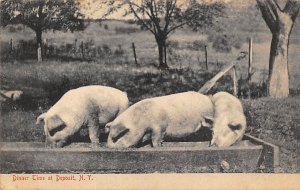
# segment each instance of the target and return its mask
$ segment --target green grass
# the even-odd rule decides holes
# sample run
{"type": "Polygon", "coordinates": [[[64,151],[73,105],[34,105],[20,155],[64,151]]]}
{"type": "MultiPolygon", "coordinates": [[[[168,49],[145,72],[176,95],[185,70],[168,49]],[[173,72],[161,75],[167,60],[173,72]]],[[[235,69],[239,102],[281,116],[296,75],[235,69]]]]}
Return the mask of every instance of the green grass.
{"type": "Polygon", "coordinates": [[[280,167],[282,172],[299,172],[300,170],[299,161],[300,151],[299,147],[300,133],[299,125],[300,121],[299,115],[300,111],[300,95],[296,95],[296,96],[283,99],[262,98],[254,100],[244,100],[244,107],[246,114],[248,126],[247,132],[261,139],[279,146],[280,148],[280,167]]]}

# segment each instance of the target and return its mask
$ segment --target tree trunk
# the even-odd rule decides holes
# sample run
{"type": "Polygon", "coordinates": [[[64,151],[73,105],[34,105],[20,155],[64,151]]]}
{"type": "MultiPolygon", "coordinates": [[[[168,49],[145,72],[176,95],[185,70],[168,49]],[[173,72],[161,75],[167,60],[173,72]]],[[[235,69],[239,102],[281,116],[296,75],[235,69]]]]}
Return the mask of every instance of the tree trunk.
{"type": "Polygon", "coordinates": [[[293,26],[293,22],[289,15],[284,13],[280,13],[278,19],[277,27],[272,33],[272,39],[270,51],[269,70],[269,96],[276,98],[281,98],[288,97],[289,93],[289,83],[288,60],[288,55],[289,37],[293,26]]]}
{"type": "Polygon", "coordinates": [[[36,33],[37,47],[37,56],[38,62],[42,62],[43,49],[42,40],[42,14],[44,2],[42,1],[38,1],[38,11],[37,18],[38,16],[38,21],[36,29],[36,33]]]}
{"type": "Polygon", "coordinates": [[[164,45],[164,60],[166,66],[167,64],[167,51],[166,42],[164,45]]]}
{"type": "Polygon", "coordinates": [[[43,50],[42,41],[42,31],[40,30],[36,30],[36,34],[37,46],[37,56],[38,62],[41,62],[42,60],[42,51],[43,53],[42,48],[43,50]]]}
{"type": "Polygon", "coordinates": [[[269,67],[269,95],[272,97],[277,98],[281,98],[288,97],[289,93],[289,83],[288,62],[288,51],[289,35],[287,34],[283,34],[282,32],[278,32],[273,34],[272,38],[270,54],[269,67]]]}
{"type": "Polygon", "coordinates": [[[268,89],[269,93],[269,96],[276,98],[283,98],[288,97],[289,93],[289,83],[288,60],[288,55],[289,37],[294,23],[300,8],[300,2],[295,0],[288,0],[284,8],[282,10],[275,0],[267,0],[269,1],[261,0],[257,0],[258,5],[262,13],[262,15],[272,34],[272,39],[270,51],[269,68],[269,85],[268,89]]]}
{"type": "Polygon", "coordinates": [[[166,62],[166,40],[162,39],[157,37],[156,40],[158,46],[159,56],[159,68],[163,69],[167,69],[168,67],[167,63],[166,62]]]}

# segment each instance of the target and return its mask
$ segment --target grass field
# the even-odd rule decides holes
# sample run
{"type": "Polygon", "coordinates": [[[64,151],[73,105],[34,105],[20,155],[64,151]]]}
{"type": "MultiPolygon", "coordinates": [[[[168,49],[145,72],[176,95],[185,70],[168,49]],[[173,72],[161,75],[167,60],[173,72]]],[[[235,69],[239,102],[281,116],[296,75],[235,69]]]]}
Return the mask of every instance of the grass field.
{"type": "MultiPolygon", "coordinates": [[[[90,48],[106,46],[114,51],[120,48],[124,51],[123,55],[117,59],[111,58],[110,59],[98,58],[93,60],[100,63],[130,63],[134,64],[134,59],[132,49],[132,42],[135,43],[138,61],[142,65],[158,65],[158,53],[156,44],[153,36],[149,32],[140,30],[138,26],[121,21],[103,21],[101,24],[96,22],[91,22],[83,32],[66,33],[57,31],[56,32],[48,31],[43,34],[44,41],[49,45],[53,45],[59,47],[66,44],[75,45],[78,49],[81,42],[88,43],[90,48]],[[127,28],[135,29],[134,32],[125,33],[127,28]],[[116,28],[123,28],[124,32],[117,32],[116,28]],[[107,24],[107,29],[104,28],[107,24]]],[[[262,30],[252,32],[248,31],[235,31],[239,37],[241,45],[239,49],[233,48],[231,52],[218,52],[213,48],[211,43],[208,41],[208,62],[212,64],[217,63],[221,65],[228,64],[236,59],[241,51],[248,51],[247,37],[252,37],[254,41],[253,48],[253,69],[255,73],[252,78],[255,83],[267,78],[271,35],[266,26],[262,30]]],[[[170,68],[184,68],[188,67],[195,70],[204,68],[205,55],[203,51],[199,51],[188,48],[194,41],[207,41],[207,35],[191,31],[185,28],[179,30],[170,36],[169,41],[178,43],[177,47],[171,49],[172,53],[168,53],[168,60],[170,68]]],[[[300,25],[296,21],[293,31],[291,35],[289,51],[289,60],[290,82],[291,88],[299,88],[300,84],[299,78],[300,68],[300,55],[298,51],[300,48],[299,37],[300,25]]],[[[8,44],[12,38],[16,47],[19,40],[33,40],[36,36],[30,29],[19,25],[19,30],[11,33],[9,27],[0,29],[1,36],[0,41],[0,45],[8,44]]],[[[238,76],[246,77],[248,64],[247,58],[237,62],[238,76]]],[[[213,70],[216,67],[212,66],[213,70]]]]}

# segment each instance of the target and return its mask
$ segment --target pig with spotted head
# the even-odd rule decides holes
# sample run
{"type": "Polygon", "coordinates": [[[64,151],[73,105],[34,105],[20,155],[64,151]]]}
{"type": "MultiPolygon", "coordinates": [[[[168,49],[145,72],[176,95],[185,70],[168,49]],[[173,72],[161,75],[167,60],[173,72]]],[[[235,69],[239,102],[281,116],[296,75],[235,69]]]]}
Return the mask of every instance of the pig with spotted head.
{"type": "Polygon", "coordinates": [[[99,139],[98,135],[99,131],[99,127],[104,129],[105,125],[127,109],[129,102],[126,93],[114,88],[97,85],[86,86],[70,90],[63,95],[56,104],[51,107],[47,112],[40,115],[37,119],[36,125],[44,121],[44,131],[46,138],[46,144],[57,147],[62,147],[66,142],[68,138],[78,131],[84,126],[88,126],[89,136],[92,144],[97,146],[99,143],[99,139]]]}
{"type": "Polygon", "coordinates": [[[214,105],[214,117],[212,118],[206,117],[206,122],[210,123],[213,127],[212,128],[213,133],[211,142],[211,146],[223,147],[227,147],[241,140],[245,132],[246,128],[246,118],[244,114],[243,107],[239,99],[232,95],[226,92],[218,92],[211,97],[212,101],[214,105]]]}
{"type": "Polygon", "coordinates": [[[133,105],[111,122],[105,126],[109,128],[109,134],[107,144],[108,148],[124,148],[135,147],[142,141],[149,139],[151,139],[153,147],[157,147],[162,146],[162,143],[165,137],[172,137],[179,138],[187,136],[196,132],[203,126],[210,127],[205,121],[205,117],[213,116],[213,105],[209,97],[196,92],[189,92],[179,93],[170,95],[146,99],[143,100],[133,105]]]}

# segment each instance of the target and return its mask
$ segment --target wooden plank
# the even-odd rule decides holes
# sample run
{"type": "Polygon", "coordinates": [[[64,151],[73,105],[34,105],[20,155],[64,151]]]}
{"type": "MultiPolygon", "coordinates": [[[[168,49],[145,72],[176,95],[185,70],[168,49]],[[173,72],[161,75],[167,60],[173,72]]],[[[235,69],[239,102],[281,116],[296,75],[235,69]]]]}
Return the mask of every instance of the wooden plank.
{"type": "Polygon", "coordinates": [[[264,173],[271,173],[275,172],[276,173],[280,163],[280,154],[279,147],[270,143],[264,141],[260,139],[247,134],[248,135],[244,135],[244,139],[249,141],[254,144],[263,146],[263,151],[259,159],[258,166],[264,173]]]}
{"type": "Polygon", "coordinates": [[[234,64],[232,64],[228,66],[218,73],[211,79],[202,86],[198,92],[204,94],[205,94],[211,89],[220,78],[226,74],[229,70],[233,68],[234,64]]]}
{"type": "MultiPolygon", "coordinates": [[[[105,147],[105,143],[101,144],[102,147],[96,150],[92,149],[89,143],[74,143],[70,146],[63,148],[49,148],[45,147],[44,143],[30,143],[20,142],[18,143],[0,143],[1,154],[0,157],[0,173],[19,173],[24,172],[37,173],[60,172],[76,172],[111,173],[149,173],[158,172],[162,173],[179,172],[191,172],[195,173],[204,172],[222,172],[221,162],[225,162],[229,164],[230,168],[227,172],[253,172],[256,170],[258,159],[262,151],[262,146],[234,146],[226,148],[207,147],[207,142],[199,146],[182,146],[188,143],[177,143],[177,145],[169,142],[165,143],[165,147],[155,148],[148,147],[125,149],[110,149],[105,147]]],[[[189,145],[198,145],[194,141],[189,145]]]]}
{"type": "Polygon", "coordinates": [[[237,81],[237,77],[236,68],[234,64],[232,71],[233,86],[233,95],[237,97],[238,91],[238,90],[237,83],[238,85],[237,81]]]}

